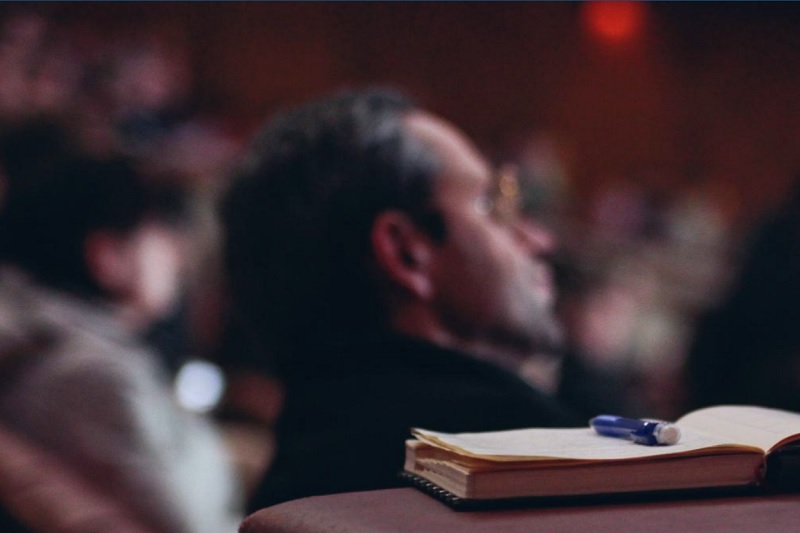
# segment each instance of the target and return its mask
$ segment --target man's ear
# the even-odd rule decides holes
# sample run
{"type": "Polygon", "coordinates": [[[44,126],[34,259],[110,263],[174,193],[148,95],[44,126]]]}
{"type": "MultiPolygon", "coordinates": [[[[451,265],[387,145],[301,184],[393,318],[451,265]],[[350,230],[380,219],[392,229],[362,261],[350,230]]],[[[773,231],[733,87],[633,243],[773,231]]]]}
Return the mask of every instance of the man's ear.
{"type": "Polygon", "coordinates": [[[89,234],[84,241],[84,258],[89,272],[97,284],[106,292],[110,294],[118,294],[123,293],[128,285],[131,271],[124,249],[124,239],[111,231],[98,230],[89,234]]]}
{"type": "Polygon", "coordinates": [[[371,241],[374,258],[379,268],[389,280],[411,292],[421,299],[428,299],[433,293],[433,284],[430,274],[433,252],[431,238],[413,222],[407,214],[397,210],[388,210],[379,214],[373,223],[371,234],[371,241]]]}

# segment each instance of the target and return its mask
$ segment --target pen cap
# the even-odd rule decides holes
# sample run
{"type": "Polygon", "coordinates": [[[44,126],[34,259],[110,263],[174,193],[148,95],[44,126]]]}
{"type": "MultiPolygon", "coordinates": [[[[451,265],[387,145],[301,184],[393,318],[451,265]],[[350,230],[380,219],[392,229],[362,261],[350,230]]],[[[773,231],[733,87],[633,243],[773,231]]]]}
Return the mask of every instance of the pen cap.
{"type": "Polygon", "coordinates": [[[672,424],[666,423],[659,423],[654,430],[653,434],[658,444],[667,445],[672,445],[680,441],[681,435],[680,428],[672,424]]]}

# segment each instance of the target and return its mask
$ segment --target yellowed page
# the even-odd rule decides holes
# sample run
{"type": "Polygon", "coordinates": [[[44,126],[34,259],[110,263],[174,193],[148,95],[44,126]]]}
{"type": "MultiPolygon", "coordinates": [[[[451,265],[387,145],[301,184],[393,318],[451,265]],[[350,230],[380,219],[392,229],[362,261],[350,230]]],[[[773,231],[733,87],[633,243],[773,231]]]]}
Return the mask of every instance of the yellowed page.
{"type": "Polygon", "coordinates": [[[706,408],[692,412],[680,418],[677,423],[681,429],[689,428],[693,430],[706,432],[731,442],[736,442],[757,447],[765,451],[769,451],[778,445],[800,435],[800,414],[774,409],[752,406],[738,406],[726,405],[706,408]]]}
{"type": "MultiPolygon", "coordinates": [[[[726,440],[713,437],[690,429],[684,431],[680,443],[668,446],[645,446],[623,439],[600,436],[588,427],[564,429],[537,428],[492,432],[449,434],[414,428],[411,432],[422,441],[466,456],[495,461],[548,460],[606,461],[611,460],[633,460],[654,457],[667,457],[682,454],[694,454],[710,448],[719,448],[720,452],[743,449],[726,440]]],[[[755,453],[759,450],[749,449],[755,453]]]]}

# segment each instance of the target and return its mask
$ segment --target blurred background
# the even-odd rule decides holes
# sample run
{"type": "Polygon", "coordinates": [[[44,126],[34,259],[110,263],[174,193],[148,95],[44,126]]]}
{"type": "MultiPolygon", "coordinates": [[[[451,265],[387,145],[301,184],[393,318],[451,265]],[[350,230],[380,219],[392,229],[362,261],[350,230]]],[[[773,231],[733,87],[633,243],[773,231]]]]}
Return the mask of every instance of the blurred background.
{"type": "MultiPolygon", "coordinates": [[[[229,424],[242,461],[263,464],[269,452],[256,440],[236,437],[236,421],[266,429],[280,410],[280,384],[270,380],[268,365],[254,374],[252,357],[226,321],[226,295],[219,273],[213,206],[249,136],[273,111],[337,89],[365,84],[394,85],[464,129],[496,161],[516,161],[522,169],[526,209],[558,232],[562,245],[556,257],[561,291],[560,309],[576,353],[588,364],[606,373],[632,413],[671,419],[693,406],[685,370],[706,317],[729,304],[761,241],[776,261],[789,266],[800,239],[773,241],[760,235],[775,218],[792,218],[800,159],[800,4],[785,2],[610,2],[274,3],[244,2],[18,3],[0,3],[0,123],[6,125],[40,115],[57,116],[87,148],[98,152],[121,149],[187,189],[194,218],[190,281],[181,313],[151,333],[183,388],[184,401],[199,409],[212,409],[229,424]],[[213,362],[223,371],[219,376],[202,362],[213,362]]],[[[781,278],[766,272],[776,287],[769,295],[793,312],[794,295],[784,283],[798,272],[785,267],[781,278]]],[[[753,314],[772,317],[774,299],[741,304],[753,314]]]]}

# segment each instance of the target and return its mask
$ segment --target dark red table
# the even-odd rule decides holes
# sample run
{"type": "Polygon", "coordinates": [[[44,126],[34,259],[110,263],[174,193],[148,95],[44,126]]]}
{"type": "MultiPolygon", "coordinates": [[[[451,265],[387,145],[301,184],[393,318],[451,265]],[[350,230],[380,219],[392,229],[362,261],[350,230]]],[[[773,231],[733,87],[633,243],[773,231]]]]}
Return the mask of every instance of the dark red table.
{"type": "Polygon", "coordinates": [[[311,533],[334,532],[364,533],[403,532],[566,532],[609,533],[632,532],[663,533],[718,533],[741,532],[764,533],[800,532],[800,494],[780,494],[765,496],[743,496],[677,500],[540,507],[527,509],[457,512],[423,493],[410,488],[311,497],[284,503],[256,512],[245,520],[240,528],[240,533],[311,533]]]}

